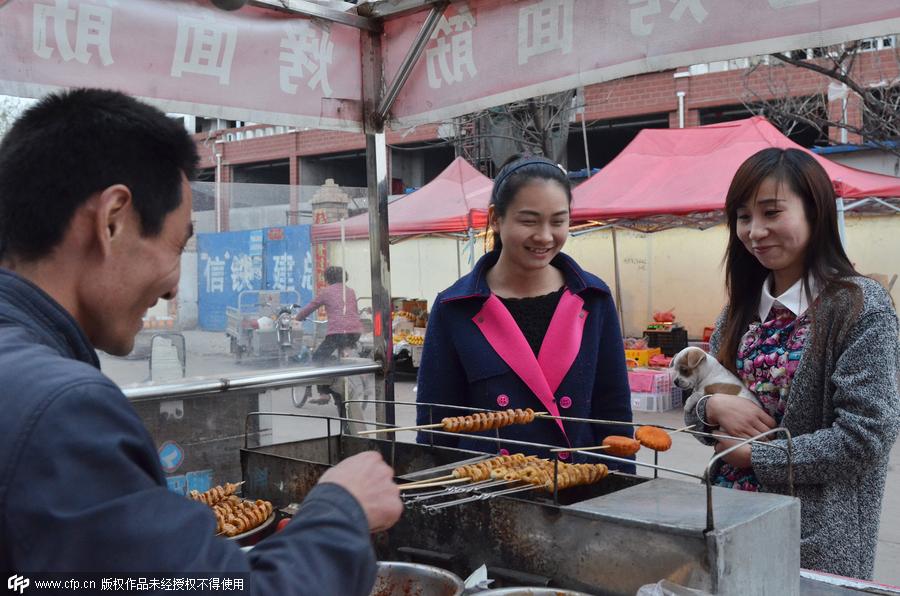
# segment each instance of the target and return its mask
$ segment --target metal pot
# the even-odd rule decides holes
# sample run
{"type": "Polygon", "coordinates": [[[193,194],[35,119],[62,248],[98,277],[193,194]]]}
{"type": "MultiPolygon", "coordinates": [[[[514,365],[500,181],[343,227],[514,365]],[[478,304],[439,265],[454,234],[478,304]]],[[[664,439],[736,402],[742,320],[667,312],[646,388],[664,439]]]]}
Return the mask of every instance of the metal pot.
{"type": "Polygon", "coordinates": [[[475,596],[591,596],[582,592],[556,588],[542,587],[507,587],[509,588],[495,589],[479,592],[475,596]]]}
{"type": "Polygon", "coordinates": [[[376,580],[370,596],[461,596],[464,590],[464,583],[459,577],[445,570],[436,567],[406,562],[378,562],[376,580]]]}

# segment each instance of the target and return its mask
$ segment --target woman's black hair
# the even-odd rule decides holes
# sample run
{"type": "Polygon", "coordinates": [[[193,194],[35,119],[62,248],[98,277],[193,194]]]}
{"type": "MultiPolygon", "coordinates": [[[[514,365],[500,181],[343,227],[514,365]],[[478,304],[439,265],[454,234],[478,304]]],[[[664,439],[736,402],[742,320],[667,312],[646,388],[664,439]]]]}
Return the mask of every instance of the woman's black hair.
{"type": "MultiPolygon", "coordinates": [[[[812,277],[822,290],[830,284],[847,285],[846,278],[859,275],[847,256],[840,239],[834,189],[827,172],[811,155],[798,149],[767,148],[755,153],[739,167],[732,181],[726,197],[725,208],[729,230],[729,240],[725,257],[726,281],[729,309],[729,316],[723,331],[717,357],[724,366],[736,374],[736,361],[739,344],[758,307],[761,287],[770,272],[745,247],[737,234],[738,210],[753,200],[764,180],[774,177],[780,189],[783,185],[802,199],[806,218],[810,228],[810,236],[805,255],[803,278],[812,277]]],[[[806,287],[807,298],[811,298],[810,289],[806,287]]]]}
{"type": "MultiPolygon", "coordinates": [[[[558,183],[565,192],[568,204],[571,205],[572,197],[571,187],[566,173],[561,167],[545,157],[517,154],[508,159],[503,165],[495,178],[490,203],[497,216],[504,216],[521,188],[534,180],[553,181],[558,183]]],[[[488,229],[491,233],[492,242],[494,251],[500,251],[502,247],[500,236],[492,231],[488,221],[488,229]]]]}
{"type": "Polygon", "coordinates": [[[328,266],[324,272],[324,279],[327,285],[331,285],[344,282],[348,280],[349,276],[343,272],[342,268],[338,266],[328,266]]]}

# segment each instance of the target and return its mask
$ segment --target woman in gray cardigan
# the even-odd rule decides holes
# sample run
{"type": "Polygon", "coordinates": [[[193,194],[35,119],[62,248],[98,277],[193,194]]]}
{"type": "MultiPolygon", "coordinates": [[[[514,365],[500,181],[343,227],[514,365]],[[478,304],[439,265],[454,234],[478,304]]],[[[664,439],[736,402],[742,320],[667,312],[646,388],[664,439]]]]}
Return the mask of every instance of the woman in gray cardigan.
{"type": "MultiPolygon", "coordinates": [[[[888,458],[900,425],[898,321],[890,297],[878,283],[856,273],[839,240],[833,188],[826,172],[810,155],[797,149],[766,149],[750,157],[736,172],[725,202],[730,234],[726,257],[727,307],[720,316],[711,343],[711,353],[738,376],[761,401],[763,408],[737,397],[722,394],[705,395],[685,416],[686,422],[733,436],[748,437],[778,425],[788,428],[793,437],[795,495],[801,499],[801,562],[803,567],[858,578],[872,578],[888,458]]],[[[753,443],[730,453],[717,473],[715,484],[740,489],[787,493],[787,455],[783,450],[753,443]]],[[[710,441],[718,453],[733,444],[726,440],[710,441]]],[[[784,446],[786,439],[771,440],[771,444],[784,446]]]]}

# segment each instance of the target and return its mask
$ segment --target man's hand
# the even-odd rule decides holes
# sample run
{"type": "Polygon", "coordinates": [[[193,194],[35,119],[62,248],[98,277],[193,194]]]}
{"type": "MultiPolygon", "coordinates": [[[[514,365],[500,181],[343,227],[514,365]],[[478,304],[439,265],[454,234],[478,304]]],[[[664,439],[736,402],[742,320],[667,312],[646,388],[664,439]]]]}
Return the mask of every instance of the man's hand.
{"type": "Polygon", "coordinates": [[[354,496],[364,511],[368,520],[370,531],[375,532],[386,530],[395,524],[399,519],[403,509],[398,486],[393,482],[393,469],[385,463],[380,454],[374,451],[369,451],[347,458],[324,473],[318,482],[325,483],[334,483],[344,488],[354,496]]]}
{"type": "Polygon", "coordinates": [[[714,394],[706,400],[706,420],[713,425],[717,425],[726,434],[737,437],[749,438],[776,427],[776,421],[762,409],[749,400],[732,395],[720,394],[714,394]]]}

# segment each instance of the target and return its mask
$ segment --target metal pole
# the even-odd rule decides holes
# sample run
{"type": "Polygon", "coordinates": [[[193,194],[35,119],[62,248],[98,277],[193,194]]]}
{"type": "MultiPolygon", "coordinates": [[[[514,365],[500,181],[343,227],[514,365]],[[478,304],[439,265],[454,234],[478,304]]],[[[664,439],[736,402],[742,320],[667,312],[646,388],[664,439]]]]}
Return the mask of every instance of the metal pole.
{"type": "Polygon", "coordinates": [[[376,110],[376,114],[379,119],[385,119],[397,96],[410,75],[413,68],[424,50],[425,46],[436,28],[449,2],[444,2],[433,6],[425,22],[416,37],[409,51],[400,66],[395,78],[385,92],[376,110]]]}
{"type": "Polygon", "coordinates": [[[582,109],[581,118],[581,125],[583,136],[584,153],[585,157],[586,169],[586,178],[590,178],[591,174],[591,170],[589,156],[587,136],[586,127],[585,114],[582,109]]]}
{"type": "Polygon", "coordinates": [[[222,177],[223,173],[221,148],[220,144],[223,141],[215,141],[216,172],[215,203],[215,215],[216,223],[215,227],[217,233],[222,231],[222,216],[221,212],[222,204],[222,177]]]}
{"type": "Polygon", "coordinates": [[[340,220],[340,230],[341,234],[340,239],[341,251],[340,255],[342,274],[342,280],[341,278],[342,289],[343,314],[346,315],[347,309],[347,299],[346,294],[347,290],[346,275],[347,270],[345,254],[346,254],[346,239],[345,220],[340,220]]]}
{"type": "MultiPolygon", "coordinates": [[[[394,370],[391,316],[390,254],[388,218],[388,169],[385,133],[366,133],[367,175],[369,194],[369,206],[370,256],[372,283],[372,295],[374,318],[374,358],[382,364],[383,384],[376,377],[376,398],[390,402],[394,402],[394,370]],[[383,395],[377,390],[382,387],[383,395]]],[[[395,423],[394,403],[389,403],[383,408],[378,408],[377,420],[391,424],[395,423]]]]}
{"type": "Polygon", "coordinates": [[[366,168],[369,204],[369,228],[374,357],[382,366],[376,377],[376,399],[386,402],[376,408],[376,420],[390,424],[395,423],[394,398],[394,369],[391,316],[390,254],[388,210],[388,199],[390,176],[383,118],[377,116],[376,107],[380,101],[384,83],[383,74],[381,37],[378,33],[363,32],[361,38],[364,122],[366,137],[366,168]]]}
{"type": "Polygon", "coordinates": [[[846,210],[843,198],[839,197],[836,199],[837,221],[840,240],[845,253],[847,249],[845,227],[845,212],[846,210]]]}
{"type": "Polygon", "coordinates": [[[613,250],[614,265],[615,299],[623,338],[625,335],[625,326],[622,303],[621,292],[621,285],[618,256],[616,228],[611,227],[613,250]]]}

